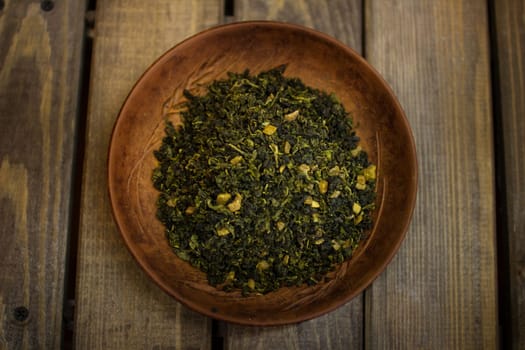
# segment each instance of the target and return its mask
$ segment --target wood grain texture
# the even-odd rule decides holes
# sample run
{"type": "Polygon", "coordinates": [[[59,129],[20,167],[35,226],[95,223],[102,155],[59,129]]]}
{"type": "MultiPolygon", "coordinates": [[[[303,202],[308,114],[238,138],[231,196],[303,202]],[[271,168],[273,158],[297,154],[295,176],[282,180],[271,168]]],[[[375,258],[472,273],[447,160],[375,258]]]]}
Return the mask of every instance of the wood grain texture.
{"type": "MultiPolygon", "coordinates": [[[[361,295],[335,311],[321,317],[295,325],[267,328],[255,328],[224,324],[220,327],[224,333],[226,349],[314,349],[318,348],[333,349],[353,349],[362,347],[363,304],[361,295]]],[[[361,48],[362,10],[360,1],[313,1],[305,0],[297,1],[285,0],[263,1],[253,1],[244,0],[236,1],[235,20],[274,20],[295,23],[319,30],[334,37],[360,52],[361,48]]]]}
{"type": "Polygon", "coordinates": [[[496,38],[499,79],[499,91],[503,132],[505,157],[507,215],[509,234],[508,240],[510,287],[511,344],[513,349],[525,349],[525,208],[525,149],[522,144],[525,136],[525,4],[521,1],[503,0],[505,1],[494,1],[496,38]]]}
{"type": "Polygon", "coordinates": [[[268,20],[279,21],[298,24],[321,31],[339,40],[352,48],[361,53],[362,43],[362,1],[352,0],[299,0],[295,1],[291,0],[236,0],[235,4],[234,19],[239,21],[242,20],[268,20]]]}
{"type": "Polygon", "coordinates": [[[96,3],[94,50],[86,140],[86,149],[81,207],[81,222],[79,244],[76,327],[75,340],[77,349],[169,348],[184,349],[205,349],[211,346],[211,323],[209,319],[188,310],[161,291],[140,269],[127,250],[113,223],[107,192],[107,172],[106,161],[110,134],[120,107],[126,96],[142,73],[156,58],[183,39],[202,29],[218,23],[220,19],[219,1],[157,1],[154,6],[143,1],[109,1],[96,3]]]}
{"type": "Polygon", "coordinates": [[[362,296],[358,296],[348,303],[332,312],[318,318],[295,325],[271,327],[247,327],[228,324],[223,324],[223,333],[225,337],[225,349],[252,349],[256,350],[277,349],[359,349],[363,347],[362,338],[363,313],[362,296]]]}
{"type": "Polygon", "coordinates": [[[75,129],[77,122],[77,103],[85,1],[59,2],[50,13],[42,11],[38,2],[22,1],[8,1],[0,13],[0,250],[0,349],[12,349],[59,348],[61,343],[65,261],[69,229],[75,129]],[[14,318],[14,309],[25,306],[29,311],[29,319],[19,322],[14,318]]]}
{"type": "Polygon", "coordinates": [[[495,250],[495,217],[490,80],[487,12],[486,1],[445,1],[425,2],[417,0],[399,1],[374,0],[366,2],[366,57],[391,84],[405,110],[413,129],[418,153],[420,178],[418,200],[412,224],[401,250],[388,268],[366,293],[365,342],[367,348],[493,349],[498,345],[495,250]]]}

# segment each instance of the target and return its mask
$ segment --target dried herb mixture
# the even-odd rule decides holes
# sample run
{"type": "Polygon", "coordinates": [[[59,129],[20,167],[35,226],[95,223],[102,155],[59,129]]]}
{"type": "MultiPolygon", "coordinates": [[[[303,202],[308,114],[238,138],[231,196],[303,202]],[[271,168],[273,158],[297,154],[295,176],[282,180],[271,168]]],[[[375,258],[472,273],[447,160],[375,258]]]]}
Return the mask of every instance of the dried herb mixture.
{"type": "Polygon", "coordinates": [[[166,228],[167,237],[176,254],[207,274],[209,283],[224,290],[240,289],[245,294],[271,292],[283,286],[318,283],[337,264],[350,257],[371,226],[371,212],[374,208],[376,169],[360,146],[349,115],[334,96],[304,85],[299,79],[283,77],[285,65],[257,75],[229,73],[228,79],[212,81],[203,97],[185,91],[186,103],[182,113],[183,125],[179,130],[167,121],[166,135],[159,150],[154,152],[159,164],[153,174],[154,187],[160,191],[157,216],[166,228]]]}

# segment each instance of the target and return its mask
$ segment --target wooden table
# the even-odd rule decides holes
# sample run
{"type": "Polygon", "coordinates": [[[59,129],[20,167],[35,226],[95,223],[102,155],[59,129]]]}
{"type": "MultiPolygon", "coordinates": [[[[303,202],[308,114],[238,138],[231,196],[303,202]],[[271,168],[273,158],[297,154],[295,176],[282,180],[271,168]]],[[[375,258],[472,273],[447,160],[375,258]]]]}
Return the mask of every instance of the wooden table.
{"type": "Polygon", "coordinates": [[[0,0],[0,349],[68,348],[89,349],[378,349],[434,349],[525,348],[525,146],[525,3],[521,0],[329,0],[243,0],[73,1],[0,0]],[[265,19],[298,23],[328,33],[361,53],[389,81],[405,110],[414,132],[418,154],[420,179],[417,204],[407,237],[393,262],[364,293],[332,313],[300,324],[271,328],[250,328],[216,321],[190,311],[162,292],[140,269],[126,249],[112,220],[106,186],[106,157],[110,133],[121,104],[141,73],[163,52],[198,31],[224,22],[265,19]]]}

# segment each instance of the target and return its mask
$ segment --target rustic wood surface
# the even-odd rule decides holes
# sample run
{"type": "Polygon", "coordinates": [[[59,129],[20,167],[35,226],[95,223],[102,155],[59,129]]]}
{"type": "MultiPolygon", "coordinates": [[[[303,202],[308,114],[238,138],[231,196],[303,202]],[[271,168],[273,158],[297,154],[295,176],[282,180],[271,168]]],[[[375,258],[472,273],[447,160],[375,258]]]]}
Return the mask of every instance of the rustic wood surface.
{"type": "Polygon", "coordinates": [[[500,113],[503,139],[504,161],[506,177],[506,194],[507,226],[509,233],[505,248],[508,252],[508,273],[510,290],[502,292],[504,296],[510,298],[509,309],[510,324],[508,328],[511,332],[502,331],[502,335],[510,337],[505,344],[512,345],[512,349],[525,349],[525,343],[525,200],[525,149],[523,142],[525,134],[525,3],[521,1],[504,0],[494,2],[495,27],[496,35],[495,40],[497,52],[497,82],[500,88],[494,93],[499,93],[498,109],[495,113],[500,113]]]}
{"type": "Polygon", "coordinates": [[[420,175],[418,201],[411,226],[402,248],[392,263],[366,293],[365,343],[368,348],[415,348],[465,349],[496,348],[498,341],[495,250],[495,214],[492,130],[487,1],[446,1],[424,2],[418,0],[394,2],[386,1],[366,1],[366,57],[389,82],[397,94],[413,128],[418,154],[420,175]]]}
{"type": "MultiPolygon", "coordinates": [[[[265,328],[259,327],[255,328],[234,325],[222,324],[220,328],[224,337],[225,349],[315,349],[319,348],[332,349],[353,349],[362,347],[363,323],[363,296],[361,295],[337,310],[324,316],[295,325],[265,328]]],[[[234,16],[234,20],[274,20],[288,22],[307,26],[321,31],[333,36],[361,53],[362,24],[361,20],[362,16],[361,1],[354,0],[350,1],[322,1],[306,0],[296,1],[288,0],[256,1],[245,0],[237,1],[234,16]]]]}
{"type": "Polygon", "coordinates": [[[12,349],[59,348],[61,343],[63,293],[66,253],[70,220],[71,192],[77,118],[77,107],[85,1],[61,2],[50,11],[43,11],[37,1],[8,1],[0,11],[0,248],[0,349],[12,349]]]}
{"type": "Polygon", "coordinates": [[[165,294],[143,273],[126,249],[112,220],[107,191],[107,173],[106,160],[110,134],[120,107],[126,96],[142,73],[158,56],[188,36],[219,22],[221,13],[217,1],[157,1],[154,6],[135,0],[131,1],[109,1],[97,3],[89,106],[81,210],[81,219],[78,267],[77,301],[75,342],[77,349],[177,348],[209,348],[211,344],[211,320],[186,309],[165,294]]]}
{"type": "Polygon", "coordinates": [[[233,20],[237,21],[256,20],[269,20],[293,23],[316,29],[332,36],[359,52],[361,51],[362,44],[362,1],[354,0],[250,0],[237,0],[235,3],[235,8],[233,20]]]}
{"type": "Polygon", "coordinates": [[[81,64],[91,64],[89,111],[85,138],[81,196],[75,319],[75,349],[113,348],[240,349],[392,348],[459,349],[498,348],[500,334],[508,337],[505,348],[525,348],[525,288],[524,201],[525,154],[520,142],[525,135],[525,60],[525,6],[523,1],[460,0],[456,1],[314,0],[234,0],[233,13],[224,14],[225,0],[168,1],[96,1],[93,59],[82,55],[86,1],[55,1],[51,11],[43,11],[39,0],[0,0],[0,250],[0,349],[60,348],[63,341],[63,306],[68,235],[76,230],[72,225],[75,173],[77,134],[81,64]],[[385,271],[362,295],[328,315],[296,325],[270,328],[250,328],[214,321],[192,312],[168,297],[143,273],[127,251],[112,220],[107,191],[106,158],[111,129],[125,97],[144,70],[167,49],[200,30],[220,23],[250,19],[270,19],[302,24],[330,34],[362,53],[392,86],[406,112],[414,132],[419,160],[419,195],[411,227],[399,253],[385,271]],[[508,244],[498,252],[505,263],[497,291],[496,269],[496,198],[504,198],[507,211],[500,214],[502,242],[508,244]],[[503,196],[495,197],[495,174],[504,174],[506,189],[503,196]],[[503,148],[493,142],[493,124],[501,127],[503,148]],[[503,295],[504,308],[498,325],[497,294],[503,295]],[[490,55],[496,79],[491,81],[490,55]],[[506,166],[495,172],[494,163],[506,166]],[[494,160],[501,153],[504,162],[494,160]],[[493,37],[489,39],[491,18],[493,37]]]}

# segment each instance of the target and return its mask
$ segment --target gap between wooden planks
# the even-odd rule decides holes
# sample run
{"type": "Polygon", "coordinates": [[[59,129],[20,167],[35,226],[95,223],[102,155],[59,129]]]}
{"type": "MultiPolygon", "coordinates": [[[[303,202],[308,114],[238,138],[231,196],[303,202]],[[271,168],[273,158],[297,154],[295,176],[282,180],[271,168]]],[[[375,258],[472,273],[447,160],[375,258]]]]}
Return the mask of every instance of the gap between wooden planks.
{"type": "Polygon", "coordinates": [[[522,142],[525,136],[525,74],[525,5],[522,1],[500,0],[490,1],[492,16],[493,72],[494,109],[496,121],[498,146],[501,148],[497,154],[499,182],[502,186],[498,189],[501,200],[501,216],[499,237],[500,287],[500,312],[502,348],[517,349],[525,349],[525,246],[523,242],[525,237],[525,201],[525,156],[522,142]]]}

